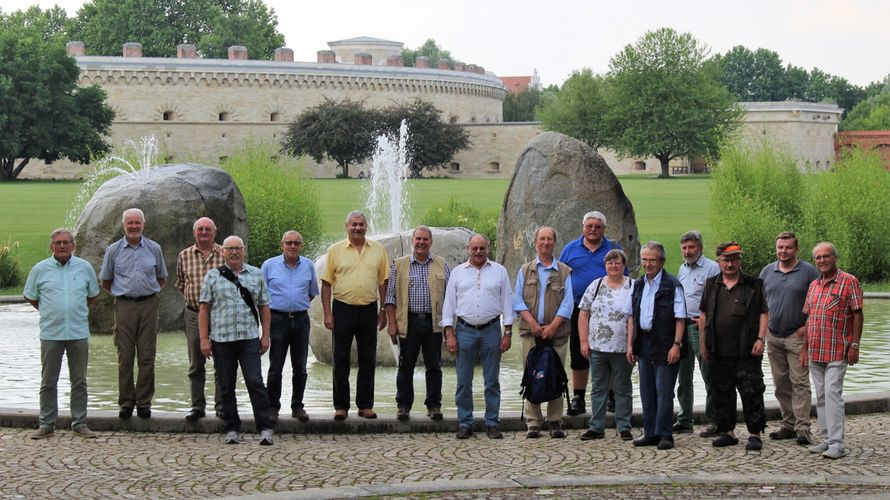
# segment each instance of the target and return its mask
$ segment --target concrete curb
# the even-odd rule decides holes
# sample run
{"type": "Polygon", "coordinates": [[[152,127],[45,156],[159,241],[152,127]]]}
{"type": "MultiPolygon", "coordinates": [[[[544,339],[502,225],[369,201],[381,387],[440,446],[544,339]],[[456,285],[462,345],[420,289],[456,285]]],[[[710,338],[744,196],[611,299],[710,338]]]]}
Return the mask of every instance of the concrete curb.
{"type": "Polygon", "coordinates": [[[796,475],[768,474],[759,475],[713,474],[671,474],[667,475],[591,475],[580,477],[542,476],[524,476],[503,480],[489,480],[485,479],[434,481],[380,485],[376,484],[330,488],[314,488],[297,491],[281,492],[228,498],[246,498],[270,500],[289,499],[323,499],[369,497],[465,491],[492,490],[511,488],[546,488],[671,484],[691,484],[712,485],[719,484],[742,485],[760,484],[783,485],[865,485],[890,487],[890,478],[853,476],[832,474],[796,475]]]}
{"type": "MultiPolygon", "coordinates": [[[[345,421],[333,421],[332,412],[324,415],[312,414],[310,422],[302,423],[285,414],[280,418],[275,430],[279,434],[368,434],[391,433],[449,433],[458,431],[458,421],[453,415],[438,422],[431,421],[422,413],[416,413],[408,422],[400,422],[392,415],[371,420],[361,419],[353,411],[345,421]]],[[[171,433],[222,433],[224,428],[223,422],[211,414],[193,424],[184,421],[184,413],[153,411],[152,418],[143,420],[135,416],[127,420],[118,419],[117,411],[97,410],[89,412],[88,424],[93,430],[102,431],[152,432],[171,433]]],[[[847,415],[882,413],[890,411],[890,391],[876,393],[849,395],[845,396],[845,410],[847,415]]],[[[17,428],[37,428],[38,410],[0,408],[0,427],[17,428]]],[[[520,432],[526,430],[518,412],[501,412],[501,429],[510,432],[520,432]]],[[[589,414],[563,418],[563,427],[567,429],[587,429],[589,414]]],[[[780,411],[777,403],[773,402],[766,405],[767,420],[775,421],[780,419],[780,411]]],[[[256,431],[253,417],[242,412],[243,431],[251,433],[256,431]]],[[[70,426],[70,416],[60,413],[56,427],[63,429],[70,426]]],[[[695,423],[704,423],[704,408],[700,406],[695,409],[695,423]]],[[[642,415],[636,412],[632,418],[632,424],[636,427],[642,426],[642,415]]],[[[614,415],[608,414],[606,420],[606,427],[614,428],[614,415]]],[[[481,420],[477,419],[476,432],[484,432],[481,420]]],[[[739,412],[739,422],[744,420],[739,412]]],[[[815,403],[812,410],[815,417],[815,403]]]]}

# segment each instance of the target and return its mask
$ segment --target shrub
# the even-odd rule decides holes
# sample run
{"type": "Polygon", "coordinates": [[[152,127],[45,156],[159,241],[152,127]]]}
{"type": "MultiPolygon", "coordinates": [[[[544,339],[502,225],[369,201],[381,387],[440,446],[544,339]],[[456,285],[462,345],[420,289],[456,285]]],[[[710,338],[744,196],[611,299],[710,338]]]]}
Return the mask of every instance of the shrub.
{"type": "Polygon", "coordinates": [[[18,242],[7,243],[0,243],[0,288],[6,288],[19,286],[22,279],[18,261],[14,254],[18,246],[18,242]]]}
{"type": "Polygon", "coordinates": [[[433,227],[463,227],[488,237],[491,243],[489,250],[490,255],[495,255],[498,212],[493,210],[480,211],[468,204],[459,202],[451,197],[448,202],[438,206],[431,207],[421,219],[419,223],[433,227]]]}
{"type": "Polygon", "coordinates": [[[303,254],[308,257],[315,255],[321,242],[322,226],[317,187],[304,173],[298,161],[290,157],[275,157],[275,149],[269,144],[248,142],[241,149],[227,158],[221,165],[233,178],[244,198],[248,220],[248,261],[257,267],[265,260],[280,253],[281,236],[285,230],[295,229],[301,233],[305,242],[303,254]]]}

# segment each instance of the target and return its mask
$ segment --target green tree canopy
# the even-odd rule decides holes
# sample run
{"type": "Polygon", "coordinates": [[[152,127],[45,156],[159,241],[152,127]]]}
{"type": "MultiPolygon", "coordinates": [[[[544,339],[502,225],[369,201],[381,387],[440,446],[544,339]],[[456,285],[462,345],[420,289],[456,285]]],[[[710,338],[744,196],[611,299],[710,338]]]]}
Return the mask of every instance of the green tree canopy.
{"type": "Polygon", "coordinates": [[[860,102],[850,111],[840,125],[840,130],[845,131],[874,130],[890,130],[890,90],[874,97],[869,98],[860,102]]]}
{"type": "Polygon", "coordinates": [[[364,102],[347,99],[338,102],[325,97],[323,102],[304,111],[289,125],[282,143],[282,151],[295,156],[308,155],[318,162],[328,158],[336,162],[341,169],[343,177],[348,177],[349,165],[361,162],[369,158],[373,153],[381,120],[380,112],[365,107],[364,102]]]}
{"type": "Polygon", "coordinates": [[[536,117],[536,110],[540,103],[543,95],[543,91],[535,88],[529,88],[515,95],[509,91],[507,94],[503,104],[503,120],[506,122],[526,122],[535,121],[536,117]]]}
{"type": "Polygon", "coordinates": [[[268,8],[261,0],[92,0],[83,5],[72,22],[70,36],[85,43],[88,53],[96,55],[120,55],[122,46],[125,42],[140,42],[145,57],[173,57],[178,44],[191,43],[197,45],[203,57],[224,58],[230,45],[243,45],[247,47],[249,56],[256,59],[268,59],[284,42],[284,37],[277,30],[277,18],[273,9],[268,8]]]}
{"type": "Polygon", "coordinates": [[[603,123],[608,146],[624,157],[654,157],[660,160],[662,177],[669,176],[669,160],[679,157],[695,157],[716,158],[722,145],[739,123],[741,113],[727,89],[716,80],[717,72],[714,64],[706,62],[708,48],[688,33],[680,34],[668,27],[648,32],[633,45],[629,45],[610,60],[610,70],[606,83],[606,105],[603,123]]]}
{"type": "Polygon", "coordinates": [[[110,128],[114,113],[106,104],[104,91],[96,86],[77,88],[79,69],[73,59],[68,56],[59,36],[61,23],[57,23],[59,11],[51,8],[42,18],[32,8],[25,12],[2,17],[0,32],[0,180],[11,180],[16,178],[33,158],[51,162],[63,158],[82,163],[90,161],[92,156],[106,152],[109,146],[104,139],[110,128]]]}
{"type": "Polygon", "coordinates": [[[440,59],[446,59],[450,61],[450,67],[453,69],[455,62],[452,57],[450,51],[444,49],[438,46],[434,39],[428,39],[418,49],[414,50],[406,48],[402,50],[403,61],[405,66],[414,67],[416,64],[416,56],[424,56],[428,57],[430,67],[436,68],[440,59]]]}
{"type": "Polygon", "coordinates": [[[714,60],[720,68],[719,79],[739,101],[778,101],[787,99],[787,90],[785,84],[785,71],[781,59],[777,53],[766,49],[760,48],[753,52],[744,46],[739,45],[734,47],[724,55],[715,55],[714,60]]]}
{"type": "Polygon", "coordinates": [[[468,132],[462,126],[442,120],[442,112],[431,103],[416,98],[413,102],[393,105],[383,111],[383,131],[393,137],[398,137],[401,120],[407,120],[409,131],[407,146],[412,177],[420,177],[424,169],[435,169],[450,161],[455,153],[468,148],[470,144],[468,132]]]}
{"type": "Polygon", "coordinates": [[[552,98],[543,99],[537,113],[545,129],[559,132],[576,138],[596,149],[607,145],[606,131],[609,127],[605,120],[605,91],[606,85],[604,76],[593,74],[589,68],[585,68],[572,74],[552,98]]]}

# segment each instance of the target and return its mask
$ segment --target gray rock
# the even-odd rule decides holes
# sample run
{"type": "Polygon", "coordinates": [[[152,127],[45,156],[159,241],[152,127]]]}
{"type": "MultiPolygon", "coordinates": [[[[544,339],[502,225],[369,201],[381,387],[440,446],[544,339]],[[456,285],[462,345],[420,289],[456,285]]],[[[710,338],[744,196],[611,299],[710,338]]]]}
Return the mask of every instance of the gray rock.
{"type": "Polygon", "coordinates": [[[533,232],[543,225],[555,227],[559,235],[555,251],[557,257],[566,243],[580,237],[583,215],[596,209],[607,217],[607,238],[617,240],[628,255],[628,266],[631,270],[638,268],[640,243],[633,208],[616,177],[601,156],[584,143],[568,136],[553,132],[547,132],[537,136],[529,142],[518,161],[502,206],[497,233],[497,261],[503,264],[514,280],[520,266],[534,257],[533,232]]]}
{"type": "MultiPolygon", "coordinates": [[[[433,233],[432,253],[444,257],[448,265],[452,267],[467,260],[466,244],[473,231],[463,228],[431,228],[433,233]]],[[[310,345],[313,353],[320,362],[332,364],[332,347],[331,332],[325,328],[323,321],[323,308],[320,300],[313,300],[309,310],[311,324],[310,345]]],[[[368,237],[379,242],[385,247],[391,260],[411,253],[412,231],[408,230],[396,235],[395,234],[368,237]]],[[[385,366],[397,366],[398,362],[393,356],[390,339],[385,329],[378,332],[377,349],[377,364],[385,366]]],[[[315,262],[316,273],[320,276],[325,266],[325,255],[321,255],[315,262]]],[[[443,362],[453,362],[453,358],[443,350],[443,362]]],[[[355,344],[353,345],[351,358],[354,366],[357,361],[355,344]]]]}
{"type": "MultiPolygon", "coordinates": [[[[214,220],[218,228],[218,239],[234,234],[247,239],[247,221],[243,198],[232,178],[222,170],[194,164],[177,164],[152,167],[151,171],[115,177],[104,183],[87,204],[74,229],[78,256],[90,261],[98,273],[107,245],[123,237],[121,217],[124,210],[133,207],[142,209],[146,215],[145,235],[161,245],[168,271],[167,283],[161,293],[159,324],[161,330],[183,329],[184,300],[175,285],[177,255],[183,249],[195,243],[191,227],[196,219],[206,215],[214,220]]],[[[113,326],[112,296],[104,291],[90,306],[90,329],[94,332],[110,332],[113,326]]]]}

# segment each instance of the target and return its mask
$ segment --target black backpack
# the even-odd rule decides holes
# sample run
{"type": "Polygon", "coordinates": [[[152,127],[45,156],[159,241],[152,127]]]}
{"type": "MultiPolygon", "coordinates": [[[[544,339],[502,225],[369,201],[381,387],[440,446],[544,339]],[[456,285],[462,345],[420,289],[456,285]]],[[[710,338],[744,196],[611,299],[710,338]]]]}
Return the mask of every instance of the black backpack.
{"type": "Polygon", "coordinates": [[[528,353],[521,385],[520,396],[532,403],[539,404],[551,401],[564,395],[569,403],[568,379],[562,361],[553,347],[552,341],[536,339],[536,344],[528,353]]]}

